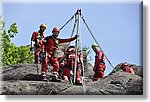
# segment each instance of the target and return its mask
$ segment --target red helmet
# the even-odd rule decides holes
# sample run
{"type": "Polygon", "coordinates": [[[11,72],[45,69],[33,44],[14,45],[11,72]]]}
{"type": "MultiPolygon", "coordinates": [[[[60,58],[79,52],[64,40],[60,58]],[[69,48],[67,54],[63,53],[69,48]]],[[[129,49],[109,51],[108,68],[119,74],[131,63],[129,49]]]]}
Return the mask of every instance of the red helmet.
{"type": "Polygon", "coordinates": [[[69,46],[67,49],[68,54],[69,52],[73,52],[74,53],[76,49],[75,50],[75,46],[69,46]]]}
{"type": "Polygon", "coordinates": [[[56,27],[54,27],[52,31],[52,33],[55,32],[60,32],[60,28],[56,27]]]}
{"type": "Polygon", "coordinates": [[[125,61],[124,66],[127,66],[129,64],[126,62],[125,61]]]}

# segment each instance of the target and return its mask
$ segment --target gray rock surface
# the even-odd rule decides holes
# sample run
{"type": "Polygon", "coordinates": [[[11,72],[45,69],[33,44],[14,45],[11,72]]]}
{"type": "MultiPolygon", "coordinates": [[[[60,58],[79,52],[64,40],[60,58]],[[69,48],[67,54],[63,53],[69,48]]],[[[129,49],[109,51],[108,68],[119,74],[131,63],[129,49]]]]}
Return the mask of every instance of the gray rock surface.
{"type": "MultiPolygon", "coordinates": [[[[91,95],[123,95],[134,94],[134,95],[138,94],[142,94],[143,92],[143,85],[142,81],[143,82],[141,77],[136,75],[131,74],[120,71],[115,73],[114,73],[111,75],[105,78],[106,79],[101,79],[95,82],[93,82],[87,85],[85,85],[86,90],[86,94],[91,95]]],[[[77,87],[71,87],[67,89],[60,93],[58,94],[66,94],[64,93],[70,94],[74,94],[74,92],[78,94],[84,94],[83,87],[80,87],[80,89],[77,87]]]]}
{"type": "MultiPolygon", "coordinates": [[[[118,64],[112,72],[112,73],[107,76],[103,79],[99,79],[98,81],[94,82],[92,80],[93,73],[91,64],[86,65],[88,66],[85,71],[85,84],[84,86],[80,86],[72,85],[68,82],[63,81],[61,82],[51,82],[41,81],[41,79],[40,75],[37,75],[37,70],[36,65],[32,64],[23,64],[21,65],[17,65],[9,66],[1,68],[1,83],[0,81],[1,94],[6,95],[10,95],[15,94],[19,95],[21,94],[25,95],[29,94],[33,95],[37,94],[44,95],[57,95],[55,94],[64,95],[77,95],[75,94],[81,95],[85,94],[92,95],[136,95],[142,95],[143,93],[143,80],[142,75],[140,71],[142,71],[142,67],[139,67],[135,65],[131,66],[134,68],[135,72],[136,75],[124,72],[120,69],[119,68],[120,64],[118,64]]],[[[50,74],[51,72],[47,73],[50,74]]]]}

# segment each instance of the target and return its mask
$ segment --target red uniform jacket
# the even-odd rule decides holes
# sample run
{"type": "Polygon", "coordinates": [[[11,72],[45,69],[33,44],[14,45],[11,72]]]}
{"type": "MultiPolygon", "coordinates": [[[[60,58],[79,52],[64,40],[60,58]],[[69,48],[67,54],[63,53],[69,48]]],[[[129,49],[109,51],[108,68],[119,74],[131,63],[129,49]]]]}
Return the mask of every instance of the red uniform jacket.
{"type": "MultiPolygon", "coordinates": [[[[39,32],[33,32],[31,39],[31,41],[35,41],[35,43],[38,38],[37,37],[39,34],[39,32]]],[[[42,33],[40,34],[41,38],[44,38],[44,33],[42,33]]]]}
{"type": "Polygon", "coordinates": [[[66,57],[67,61],[66,65],[71,67],[72,68],[75,64],[75,59],[77,62],[76,66],[77,64],[77,68],[79,64],[82,64],[81,59],[81,52],[79,52],[76,59],[75,54],[76,53],[68,53],[67,58],[66,57]]]}
{"type": "Polygon", "coordinates": [[[96,68],[100,67],[101,62],[102,63],[105,64],[104,61],[104,56],[103,52],[99,50],[99,51],[96,52],[95,60],[95,64],[94,67],[96,68]]]}
{"type": "Polygon", "coordinates": [[[76,37],[65,39],[56,38],[56,40],[53,36],[49,36],[45,38],[46,42],[45,43],[45,49],[49,51],[50,51],[54,52],[52,51],[56,50],[58,44],[63,43],[70,42],[76,39],[74,38],[76,37]]]}
{"type": "Polygon", "coordinates": [[[42,33],[37,32],[33,32],[31,39],[31,41],[35,41],[35,46],[40,45],[42,50],[43,48],[44,50],[44,46],[42,38],[43,40],[44,38],[44,34],[42,33]]]}
{"type": "Polygon", "coordinates": [[[124,67],[123,70],[125,72],[134,74],[134,70],[127,65],[127,66],[124,67]]]}

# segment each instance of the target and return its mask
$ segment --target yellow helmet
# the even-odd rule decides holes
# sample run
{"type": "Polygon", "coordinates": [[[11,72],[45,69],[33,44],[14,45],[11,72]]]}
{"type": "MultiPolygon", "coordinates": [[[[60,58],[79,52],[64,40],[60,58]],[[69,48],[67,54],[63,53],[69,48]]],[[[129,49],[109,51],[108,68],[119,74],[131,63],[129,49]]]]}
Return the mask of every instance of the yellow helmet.
{"type": "Polygon", "coordinates": [[[92,48],[98,47],[98,46],[95,42],[93,45],[92,43],[92,48]]]}
{"type": "Polygon", "coordinates": [[[46,29],[46,24],[42,24],[41,23],[40,28],[43,27],[46,29]]]}

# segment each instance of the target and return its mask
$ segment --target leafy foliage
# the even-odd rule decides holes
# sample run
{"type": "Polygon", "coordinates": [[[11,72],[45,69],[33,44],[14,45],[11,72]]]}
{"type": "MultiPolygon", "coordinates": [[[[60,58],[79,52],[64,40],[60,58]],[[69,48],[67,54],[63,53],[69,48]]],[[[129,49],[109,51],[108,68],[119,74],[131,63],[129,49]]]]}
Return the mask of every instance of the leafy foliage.
{"type": "Polygon", "coordinates": [[[0,26],[1,30],[0,28],[1,32],[0,30],[1,38],[1,50],[2,54],[1,56],[2,64],[5,65],[19,64],[22,63],[33,63],[33,56],[30,55],[30,53],[29,46],[24,46],[16,47],[11,41],[11,39],[15,37],[15,36],[18,32],[16,23],[11,24],[11,25],[7,31],[5,29],[5,24],[0,18],[0,26]]]}

